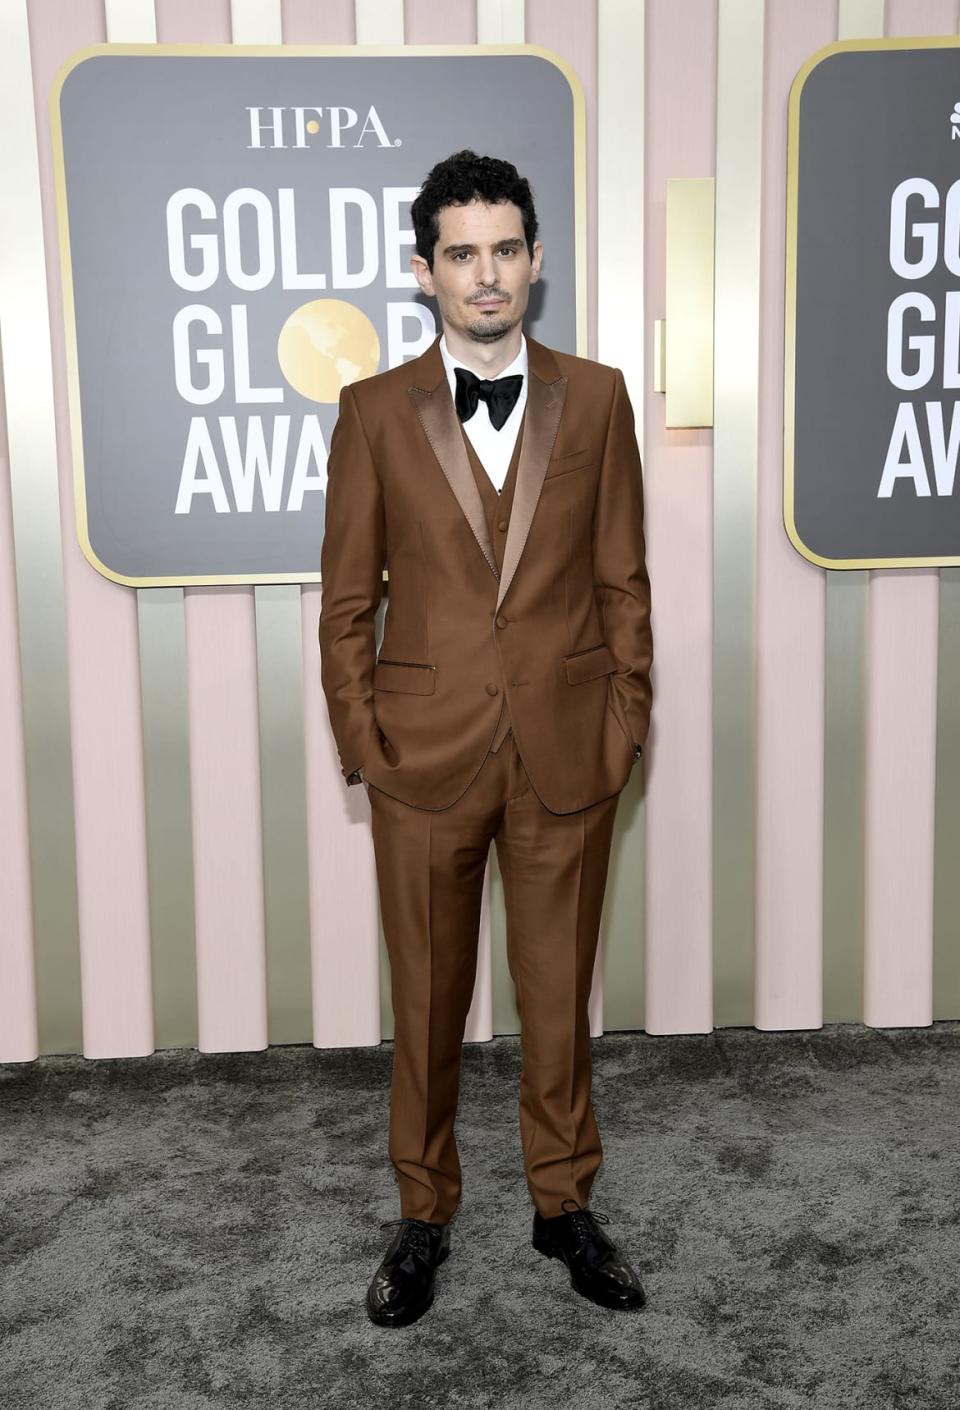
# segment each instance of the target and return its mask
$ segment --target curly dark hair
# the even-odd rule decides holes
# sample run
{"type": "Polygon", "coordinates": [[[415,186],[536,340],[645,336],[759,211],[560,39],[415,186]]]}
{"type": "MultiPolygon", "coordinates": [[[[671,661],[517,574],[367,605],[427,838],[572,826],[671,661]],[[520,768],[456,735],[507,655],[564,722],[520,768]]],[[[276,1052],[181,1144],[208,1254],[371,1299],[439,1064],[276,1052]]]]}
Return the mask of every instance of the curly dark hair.
{"type": "Polygon", "coordinates": [[[434,250],[439,237],[439,212],[446,206],[467,204],[475,198],[490,204],[510,201],[520,209],[528,251],[532,259],[538,224],[530,184],[509,161],[478,155],[467,148],[435,164],[430,171],[418,195],[411,205],[411,215],[417,252],[432,271],[434,250]]]}

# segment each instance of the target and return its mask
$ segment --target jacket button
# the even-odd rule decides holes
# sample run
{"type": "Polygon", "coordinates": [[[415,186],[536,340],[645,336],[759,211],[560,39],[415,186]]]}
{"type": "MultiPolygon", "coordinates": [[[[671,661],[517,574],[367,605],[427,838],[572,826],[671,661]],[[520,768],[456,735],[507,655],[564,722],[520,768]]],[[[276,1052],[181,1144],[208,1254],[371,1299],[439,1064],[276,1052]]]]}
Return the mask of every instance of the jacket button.
{"type": "Polygon", "coordinates": [[[493,683],[488,683],[485,688],[487,693],[492,696],[498,694],[499,687],[493,683]]]}
{"type": "Polygon", "coordinates": [[[508,523],[505,521],[500,521],[497,525],[498,530],[502,532],[507,531],[508,527],[508,523]]]}
{"type": "Polygon", "coordinates": [[[500,628],[504,628],[507,624],[509,619],[502,614],[501,614],[496,617],[496,625],[500,628]]]}

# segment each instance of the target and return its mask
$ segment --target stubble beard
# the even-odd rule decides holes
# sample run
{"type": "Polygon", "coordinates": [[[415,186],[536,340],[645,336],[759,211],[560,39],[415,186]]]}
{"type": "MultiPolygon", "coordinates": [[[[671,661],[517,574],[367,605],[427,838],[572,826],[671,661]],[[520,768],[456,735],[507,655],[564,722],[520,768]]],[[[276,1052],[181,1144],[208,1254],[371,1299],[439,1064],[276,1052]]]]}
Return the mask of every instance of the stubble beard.
{"type": "Polygon", "coordinates": [[[504,317],[482,316],[477,322],[468,324],[466,331],[474,341],[488,343],[500,340],[508,334],[514,326],[514,321],[504,317]]]}
{"type": "MultiPolygon", "coordinates": [[[[466,334],[475,342],[489,344],[501,340],[513,329],[516,320],[511,318],[508,314],[483,313],[474,321],[467,322],[464,327],[466,334]]],[[[488,292],[485,296],[489,298],[504,298],[504,291],[498,288],[488,292]]],[[[513,308],[513,296],[506,296],[506,307],[508,311],[513,308]]],[[[473,301],[467,301],[468,312],[473,306],[473,301]]]]}

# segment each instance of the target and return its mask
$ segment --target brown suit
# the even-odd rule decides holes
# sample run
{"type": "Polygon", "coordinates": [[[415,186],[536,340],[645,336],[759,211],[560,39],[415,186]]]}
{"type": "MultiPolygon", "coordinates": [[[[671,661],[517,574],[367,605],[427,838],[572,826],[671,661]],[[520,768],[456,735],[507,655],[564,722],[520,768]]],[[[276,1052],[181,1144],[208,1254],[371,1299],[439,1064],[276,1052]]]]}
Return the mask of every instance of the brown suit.
{"type": "Polygon", "coordinates": [[[421,357],[344,389],[330,449],[319,630],[322,684],[345,778],[362,766],[370,797],[384,933],[390,955],[396,1028],[390,1143],[404,1214],[446,1223],[460,1200],[460,1169],[453,1133],[463,1029],[473,987],[483,874],[490,840],[496,841],[505,891],[508,954],[521,1014],[524,1066],[519,1107],[528,1185],[539,1211],[549,1217],[567,1196],[585,1202],[602,1154],[589,1097],[590,1053],[587,1008],[616,805],[650,725],[652,645],[640,458],[623,376],[613,368],[549,349],[528,337],[529,378],[526,410],[507,480],[498,496],[458,422],[437,340],[421,357]],[[389,598],[379,659],[373,629],[388,566],[389,598]]]}

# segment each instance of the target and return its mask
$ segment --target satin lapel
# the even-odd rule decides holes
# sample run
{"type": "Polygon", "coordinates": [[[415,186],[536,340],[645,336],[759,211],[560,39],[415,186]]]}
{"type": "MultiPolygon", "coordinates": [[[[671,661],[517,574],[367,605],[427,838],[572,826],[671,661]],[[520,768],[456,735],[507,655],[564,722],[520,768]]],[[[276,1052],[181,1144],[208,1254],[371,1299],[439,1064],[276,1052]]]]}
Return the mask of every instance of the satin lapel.
{"type": "MultiPolygon", "coordinates": [[[[408,391],[428,440],[491,570],[499,578],[499,573],[481,497],[469,462],[449,385],[445,376],[433,391],[411,386],[408,391]]],[[[504,551],[509,551],[510,533],[504,551]]],[[[515,500],[511,521],[516,510],[515,500]]],[[[522,466],[518,462],[518,476],[522,466]]]]}
{"type": "MultiPolygon", "coordinates": [[[[506,540],[496,608],[500,608],[517,568],[538,502],[547,466],[556,438],[567,390],[567,377],[559,377],[551,382],[543,381],[540,375],[533,375],[529,379],[523,438],[517,469],[517,475],[506,540]]],[[[533,340],[527,338],[532,368],[534,351],[533,340]]]]}

